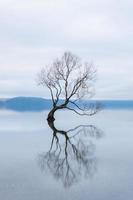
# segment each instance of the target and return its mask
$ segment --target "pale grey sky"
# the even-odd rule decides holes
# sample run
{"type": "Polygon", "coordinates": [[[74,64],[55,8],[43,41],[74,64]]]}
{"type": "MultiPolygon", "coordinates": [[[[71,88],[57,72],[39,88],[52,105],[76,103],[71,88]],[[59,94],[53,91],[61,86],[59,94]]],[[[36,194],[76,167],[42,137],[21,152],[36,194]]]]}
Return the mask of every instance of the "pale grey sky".
{"type": "Polygon", "coordinates": [[[55,58],[61,55],[64,51],[68,50],[77,55],[86,61],[93,61],[98,70],[98,78],[95,85],[96,91],[95,98],[110,99],[133,99],[133,40],[133,11],[133,1],[129,0],[123,0],[119,1],[113,0],[82,0],[14,0],[0,0],[0,97],[27,96],[37,96],[48,97],[48,91],[44,89],[37,87],[35,80],[40,68],[51,62],[55,58]]]}

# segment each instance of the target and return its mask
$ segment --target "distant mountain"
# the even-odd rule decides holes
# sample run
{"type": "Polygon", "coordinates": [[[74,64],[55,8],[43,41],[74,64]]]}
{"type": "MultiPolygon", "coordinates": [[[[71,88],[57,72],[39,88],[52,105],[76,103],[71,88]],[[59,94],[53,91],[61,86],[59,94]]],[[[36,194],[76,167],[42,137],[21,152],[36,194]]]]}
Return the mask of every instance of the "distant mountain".
{"type": "Polygon", "coordinates": [[[133,100],[102,100],[101,102],[105,110],[106,109],[133,109],[133,100]]]}
{"type": "MultiPolygon", "coordinates": [[[[3,100],[2,98],[0,101],[0,109],[8,109],[18,111],[41,111],[50,109],[52,106],[52,101],[49,99],[40,98],[34,97],[14,97],[16,98],[7,99],[3,100]]],[[[99,100],[95,101],[91,100],[92,101],[88,100],[90,101],[86,101],[86,103],[93,103],[97,102],[102,104],[103,109],[133,109],[133,100],[99,100]]],[[[64,101],[62,100],[61,99],[59,103],[61,103],[64,101]]]]}
{"type": "Polygon", "coordinates": [[[3,101],[0,100],[0,107],[1,109],[4,105],[3,106],[3,101]]]}
{"type": "Polygon", "coordinates": [[[43,99],[44,98],[28,97],[16,97],[14,98],[8,99],[4,101],[0,101],[0,108],[11,109],[11,110],[22,111],[39,111],[49,109],[51,108],[52,104],[51,100],[43,99]]]}

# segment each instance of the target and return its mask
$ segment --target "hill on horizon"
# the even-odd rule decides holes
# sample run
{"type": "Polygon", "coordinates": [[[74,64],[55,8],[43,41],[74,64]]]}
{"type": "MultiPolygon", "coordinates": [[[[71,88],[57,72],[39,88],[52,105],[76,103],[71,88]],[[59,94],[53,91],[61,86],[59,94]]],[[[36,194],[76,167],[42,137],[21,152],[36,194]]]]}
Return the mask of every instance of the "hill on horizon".
{"type": "MultiPolygon", "coordinates": [[[[49,99],[47,99],[39,97],[13,97],[15,98],[4,99],[0,99],[0,109],[7,109],[17,111],[39,111],[37,112],[50,109],[52,106],[52,101],[49,99]]],[[[102,104],[103,109],[133,109],[133,100],[90,100],[86,101],[89,103],[93,103],[97,102],[102,104]]],[[[63,99],[61,99],[60,102],[61,104],[63,101],[63,99]]]]}

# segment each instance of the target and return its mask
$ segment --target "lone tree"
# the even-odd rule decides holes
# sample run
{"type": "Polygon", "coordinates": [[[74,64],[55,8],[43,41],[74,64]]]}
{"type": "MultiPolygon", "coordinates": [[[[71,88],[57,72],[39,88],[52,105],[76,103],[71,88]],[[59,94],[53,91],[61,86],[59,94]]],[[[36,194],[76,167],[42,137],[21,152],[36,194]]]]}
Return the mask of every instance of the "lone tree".
{"type": "Polygon", "coordinates": [[[65,52],[61,58],[59,60],[58,58],[49,66],[44,67],[46,68],[42,68],[41,72],[38,75],[38,81],[39,85],[45,86],[49,89],[51,96],[52,100],[52,104],[53,106],[47,117],[48,122],[51,122],[55,120],[54,115],[57,110],[63,109],[67,109],[73,111],[78,114],[81,115],[85,115],[90,116],[95,114],[99,109],[99,105],[95,104],[89,104],[85,102],[88,102],[83,100],[87,97],[87,100],[91,97],[94,92],[93,87],[93,83],[95,78],[96,72],[96,71],[93,65],[86,62],[87,63],[82,63],[78,57],[74,55],[70,52],[65,52]]]}

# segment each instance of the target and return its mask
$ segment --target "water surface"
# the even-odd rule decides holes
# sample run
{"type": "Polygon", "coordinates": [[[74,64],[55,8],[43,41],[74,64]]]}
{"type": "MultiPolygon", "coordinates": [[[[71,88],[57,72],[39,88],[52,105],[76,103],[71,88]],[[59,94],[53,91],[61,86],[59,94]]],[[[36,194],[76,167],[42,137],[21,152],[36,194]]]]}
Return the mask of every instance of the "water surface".
{"type": "Polygon", "coordinates": [[[60,133],[56,133],[55,135],[48,125],[46,120],[47,112],[23,112],[25,113],[2,110],[0,112],[0,199],[9,200],[50,200],[59,199],[68,200],[66,199],[77,200],[85,199],[100,200],[106,199],[113,200],[119,200],[132,199],[133,195],[132,187],[133,183],[132,171],[133,167],[133,161],[132,157],[133,151],[133,121],[133,112],[128,110],[110,110],[102,111],[95,116],[90,118],[76,116],[69,112],[60,112],[56,114],[56,119],[55,126],[57,129],[65,132],[69,139],[60,133]]]}

